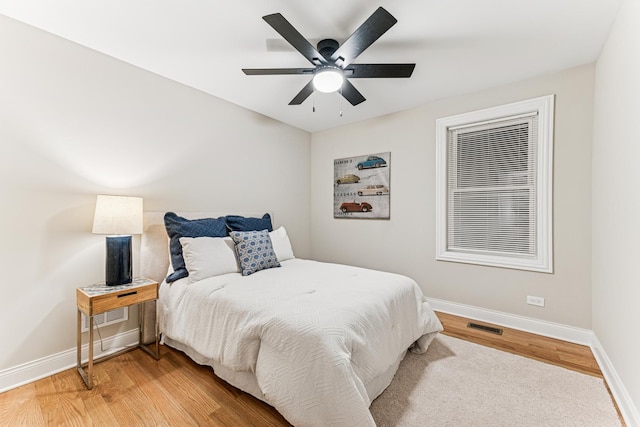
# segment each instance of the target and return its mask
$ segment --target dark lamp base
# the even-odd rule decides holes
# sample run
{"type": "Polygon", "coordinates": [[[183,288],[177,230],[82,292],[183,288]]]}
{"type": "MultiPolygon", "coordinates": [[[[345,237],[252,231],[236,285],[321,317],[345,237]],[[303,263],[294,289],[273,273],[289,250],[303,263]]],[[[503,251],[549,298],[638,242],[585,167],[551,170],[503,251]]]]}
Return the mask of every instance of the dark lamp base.
{"type": "Polygon", "coordinates": [[[105,270],[106,280],[106,285],[111,286],[126,284],[132,282],[132,251],[131,236],[108,236],[106,239],[106,266],[105,270]]]}

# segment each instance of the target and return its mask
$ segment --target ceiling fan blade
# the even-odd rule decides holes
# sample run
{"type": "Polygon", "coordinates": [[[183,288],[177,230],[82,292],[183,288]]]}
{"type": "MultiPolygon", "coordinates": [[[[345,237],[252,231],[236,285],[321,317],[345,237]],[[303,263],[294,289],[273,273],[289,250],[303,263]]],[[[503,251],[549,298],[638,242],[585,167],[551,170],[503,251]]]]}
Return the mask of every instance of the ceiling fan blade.
{"type": "Polygon", "coordinates": [[[396,23],[397,21],[390,13],[380,6],[330,57],[330,61],[343,68],[350,64],[367,48],[396,23]]]}
{"type": "Polygon", "coordinates": [[[313,80],[311,80],[308,84],[304,86],[300,92],[289,102],[289,105],[299,105],[303,103],[313,92],[314,91],[313,80]]]}
{"type": "Polygon", "coordinates": [[[263,16],[264,20],[308,60],[314,65],[323,64],[327,62],[323,56],[318,52],[316,48],[312,45],[279,13],[263,16]]]}
{"type": "Polygon", "coordinates": [[[350,102],[354,107],[367,99],[347,80],[345,78],[342,88],[342,96],[350,102]]]}
{"type": "Polygon", "coordinates": [[[350,64],[345,70],[345,74],[350,78],[406,78],[411,76],[416,64],[350,64]]]}
{"type": "Polygon", "coordinates": [[[241,69],[247,75],[279,75],[302,74],[312,74],[315,69],[313,68],[277,68],[273,69],[241,69]]]}

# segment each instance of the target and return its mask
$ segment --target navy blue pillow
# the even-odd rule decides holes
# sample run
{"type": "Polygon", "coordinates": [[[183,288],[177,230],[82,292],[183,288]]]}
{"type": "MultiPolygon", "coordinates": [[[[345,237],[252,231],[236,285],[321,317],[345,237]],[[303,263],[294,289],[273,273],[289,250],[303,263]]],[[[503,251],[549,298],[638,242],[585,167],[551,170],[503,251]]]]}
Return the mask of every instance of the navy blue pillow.
{"type": "Polygon", "coordinates": [[[265,213],[262,218],[245,217],[234,215],[225,216],[227,225],[230,231],[255,231],[268,230],[269,232],[273,231],[271,219],[269,214],[265,213]]]}
{"type": "Polygon", "coordinates": [[[216,218],[207,218],[190,220],[179,216],[172,212],[167,212],[164,217],[165,227],[170,240],[169,249],[170,247],[171,261],[174,271],[165,279],[169,283],[188,276],[188,272],[186,268],[182,252],[182,247],[179,241],[180,237],[224,237],[227,235],[226,222],[224,217],[216,218]]]}

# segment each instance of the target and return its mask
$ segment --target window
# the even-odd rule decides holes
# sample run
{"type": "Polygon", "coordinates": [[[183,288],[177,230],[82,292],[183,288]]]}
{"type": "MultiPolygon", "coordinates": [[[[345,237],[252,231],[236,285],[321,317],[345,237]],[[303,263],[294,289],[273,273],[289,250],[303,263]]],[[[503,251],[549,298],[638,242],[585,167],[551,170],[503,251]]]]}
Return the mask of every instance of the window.
{"type": "Polygon", "coordinates": [[[436,259],[552,273],[552,162],[554,97],[551,95],[499,107],[453,116],[437,120],[436,151],[437,194],[436,233],[436,259]]]}

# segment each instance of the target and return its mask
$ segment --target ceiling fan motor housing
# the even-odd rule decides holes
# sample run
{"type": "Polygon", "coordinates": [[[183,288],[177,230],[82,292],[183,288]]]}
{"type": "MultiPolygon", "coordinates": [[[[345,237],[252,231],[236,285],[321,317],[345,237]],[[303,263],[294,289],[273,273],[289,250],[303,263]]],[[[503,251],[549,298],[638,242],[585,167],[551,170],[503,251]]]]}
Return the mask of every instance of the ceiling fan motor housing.
{"type": "Polygon", "coordinates": [[[325,59],[329,59],[338,48],[340,44],[336,40],[330,39],[323,39],[318,42],[317,47],[319,52],[325,59]]]}

